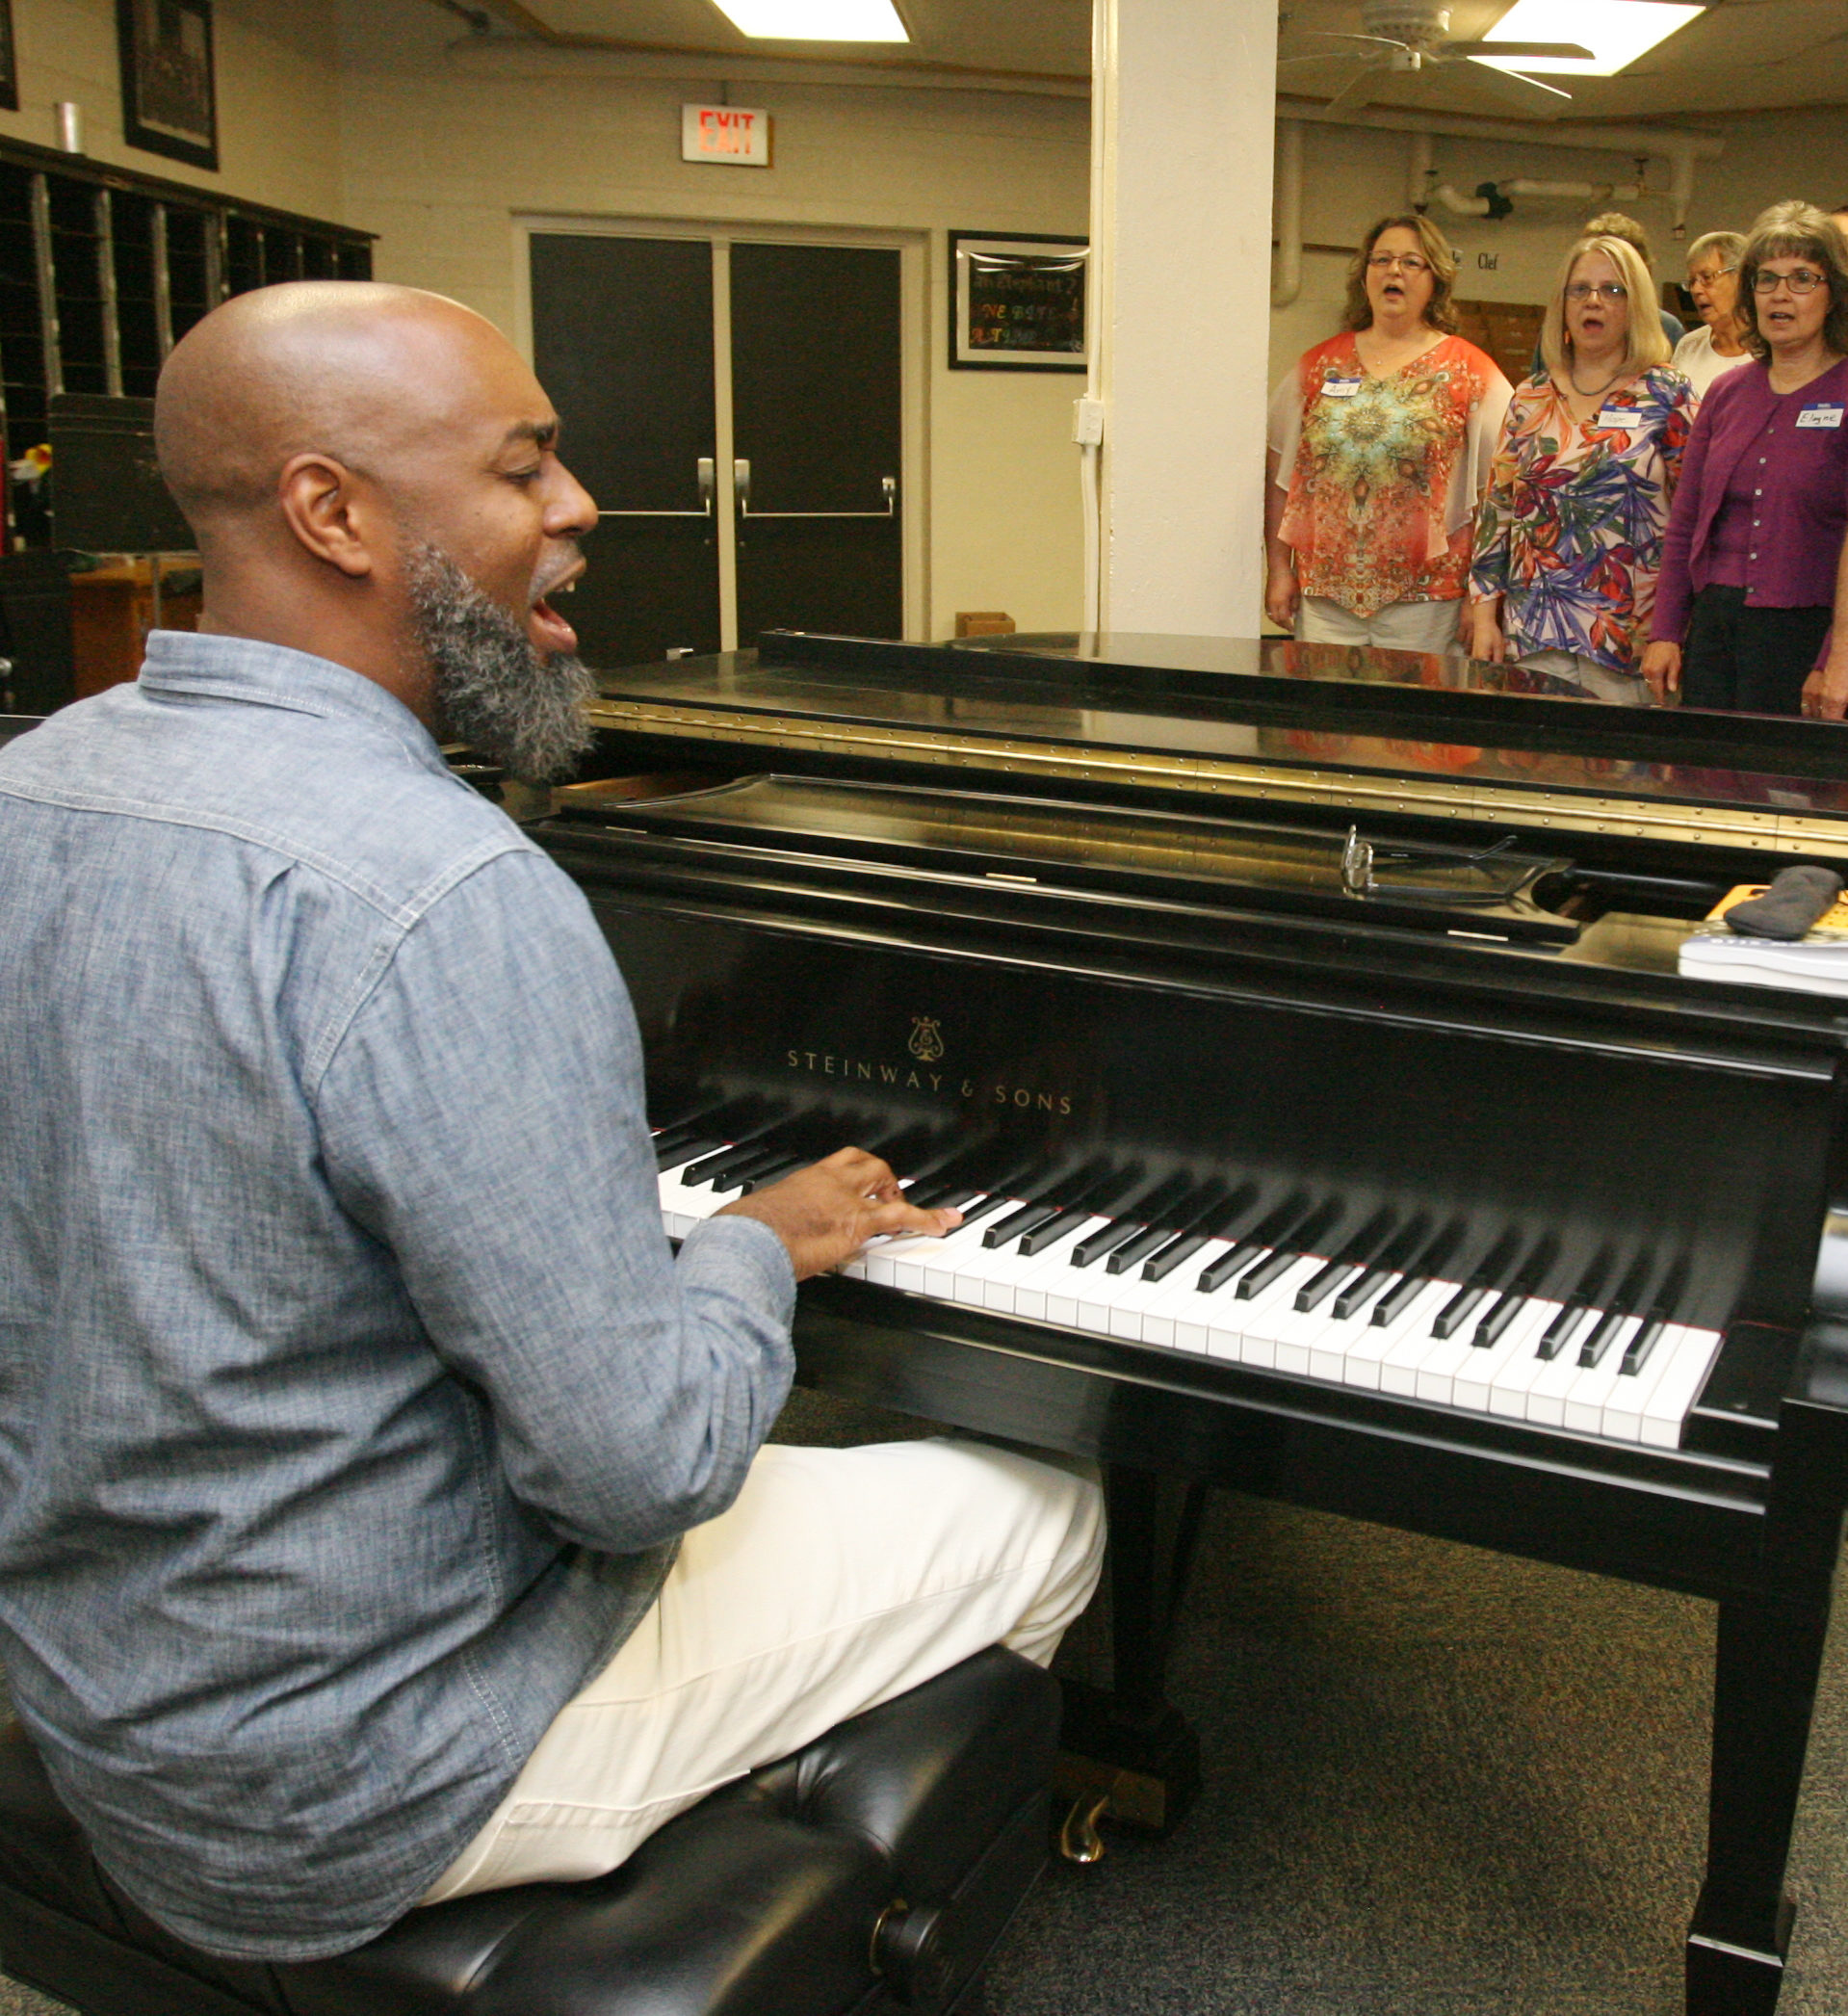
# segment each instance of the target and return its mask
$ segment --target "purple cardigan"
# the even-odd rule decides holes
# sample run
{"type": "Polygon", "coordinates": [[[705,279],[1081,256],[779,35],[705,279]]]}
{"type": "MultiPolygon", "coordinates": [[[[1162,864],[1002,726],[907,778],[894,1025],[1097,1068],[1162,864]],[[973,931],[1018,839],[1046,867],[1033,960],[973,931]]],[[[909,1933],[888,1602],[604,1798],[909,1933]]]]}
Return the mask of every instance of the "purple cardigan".
{"type": "Polygon", "coordinates": [[[1710,537],[1734,470],[1748,452],[1762,462],[1760,516],[1745,601],[1753,607],[1814,607],[1834,604],[1837,565],[1848,528],[1848,413],[1836,428],[1797,426],[1800,410],[1815,406],[1848,406],[1848,359],[1790,395],[1777,395],[1770,388],[1768,367],[1754,361],[1716,380],[1701,406],[1685,454],[1665,540],[1651,632],[1652,641],[1682,641],[1693,596],[1708,583],[1710,537]]]}

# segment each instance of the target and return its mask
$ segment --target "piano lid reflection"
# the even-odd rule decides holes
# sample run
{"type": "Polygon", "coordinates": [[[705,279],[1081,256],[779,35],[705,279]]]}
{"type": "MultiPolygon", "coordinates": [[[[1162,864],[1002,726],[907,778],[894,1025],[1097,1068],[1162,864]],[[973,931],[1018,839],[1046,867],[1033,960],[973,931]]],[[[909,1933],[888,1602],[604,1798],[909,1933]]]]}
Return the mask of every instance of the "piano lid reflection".
{"type": "MultiPolygon", "coordinates": [[[[888,1156],[923,1200],[961,1203],[960,1233],[893,1245],[801,1293],[801,1375],[831,1390],[1200,1484],[1215,1483],[1709,1597],[1720,1610],[1708,1863],[1686,1948],[1691,2012],[1772,2008],[1790,1925],[1782,1884],[1848,1485],[1848,1213],[1840,1203],[1845,1016],[1832,1000],[1679,978],[1679,943],[1727,888],[1797,859],[1848,860],[1848,733],[1797,721],[1634,711],[1516,690],[1506,669],[1314,648],[1177,640],[985,640],[982,651],[779,636],[751,652],[605,675],[599,711],[606,771],[702,772],[708,786],[649,799],[625,782],[574,786],[535,833],[584,885],[617,953],[643,1026],[669,1230],[849,1136],[888,1156]]],[[[1151,1728],[1158,1718],[1160,1628],[1130,1519],[1119,1527],[1119,1689],[1151,1728]]]]}

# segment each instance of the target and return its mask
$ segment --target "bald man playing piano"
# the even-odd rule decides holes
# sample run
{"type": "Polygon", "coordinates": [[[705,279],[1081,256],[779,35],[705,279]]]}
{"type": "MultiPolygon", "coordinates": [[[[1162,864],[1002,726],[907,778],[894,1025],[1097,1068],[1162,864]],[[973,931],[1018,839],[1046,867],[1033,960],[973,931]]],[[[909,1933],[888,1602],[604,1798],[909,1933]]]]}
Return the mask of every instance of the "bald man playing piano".
{"type": "Polygon", "coordinates": [[[586,746],[588,681],[557,601],[575,583],[595,507],[560,461],[557,417],[527,366],[486,322],[451,301],[403,288],[311,281],[240,296],[193,329],[163,371],[155,417],[162,471],[196,536],[205,580],[199,633],[154,633],[139,681],[65,709],[0,757],[0,1640],[9,1684],[58,1789],[122,1889],[180,1936],[223,1955],[301,1960],[355,1948],[415,1904],[511,1883],[598,1875],[706,1792],[998,1640],[1044,1662],[1095,1585],[1102,1533],[1095,1485],[1010,1452],[950,1440],[833,1451],[761,1446],[790,1388],[794,1285],[884,1233],[943,1231],[955,1216],[908,1206],[888,1166],[851,1147],[727,1207],[672,1252],[662,1228],[636,1024],[612,957],[577,889],[505,815],[446,770],[438,742],[463,739],[532,780],[557,773],[586,746]]]}

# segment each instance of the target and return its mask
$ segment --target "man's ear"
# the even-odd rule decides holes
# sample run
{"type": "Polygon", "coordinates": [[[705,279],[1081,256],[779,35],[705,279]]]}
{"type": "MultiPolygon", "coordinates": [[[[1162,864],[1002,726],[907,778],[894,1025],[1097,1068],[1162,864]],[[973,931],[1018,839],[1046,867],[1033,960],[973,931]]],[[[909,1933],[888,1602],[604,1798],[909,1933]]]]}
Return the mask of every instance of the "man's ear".
{"type": "Polygon", "coordinates": [[[370,484],[334,458],[314,451],[291,458],[278,476],[277,498],[284,520],[296,538],[312,556],[352,579],[368,578],[375,570],[379,537],[384,529],[378,503],[370,484]]]}

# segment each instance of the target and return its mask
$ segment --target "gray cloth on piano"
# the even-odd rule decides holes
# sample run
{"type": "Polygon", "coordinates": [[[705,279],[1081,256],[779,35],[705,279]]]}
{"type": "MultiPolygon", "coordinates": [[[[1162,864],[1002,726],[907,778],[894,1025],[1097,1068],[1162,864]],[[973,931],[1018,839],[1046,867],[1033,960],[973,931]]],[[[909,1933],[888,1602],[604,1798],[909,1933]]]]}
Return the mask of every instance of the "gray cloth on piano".
{"type": "Polygon", "coordinates": [[[0,752],[0,1658],[59,1790],[123,1889],[186,1938],[226,1954],[300,1959],[352,1948],[403,1914],[483,1824],[559,1709],[627,1636],[652,1601],[679,1533],[730,1504],[791,1383],[792,1267],[766,1225],[733,1217],[695,1230],[676,1265],[663,1234],[637,1030],[625,990],[584,896],[501,811],[450,774],[427,730],[377,684],[322,659],[232,638],[155,633],[141,681],[68,708],[0,752]]]}
{"type": "Polygon", "coordinates": [[[1818,866],[1798,866],[1782,871],[1768,886],[1764,894],[1728,909],[1725,920],[1731,931],[1751,937],[1786,941],[1798,940],[1830,909],[1844,885],[1840,876],[1818,866]]]}

